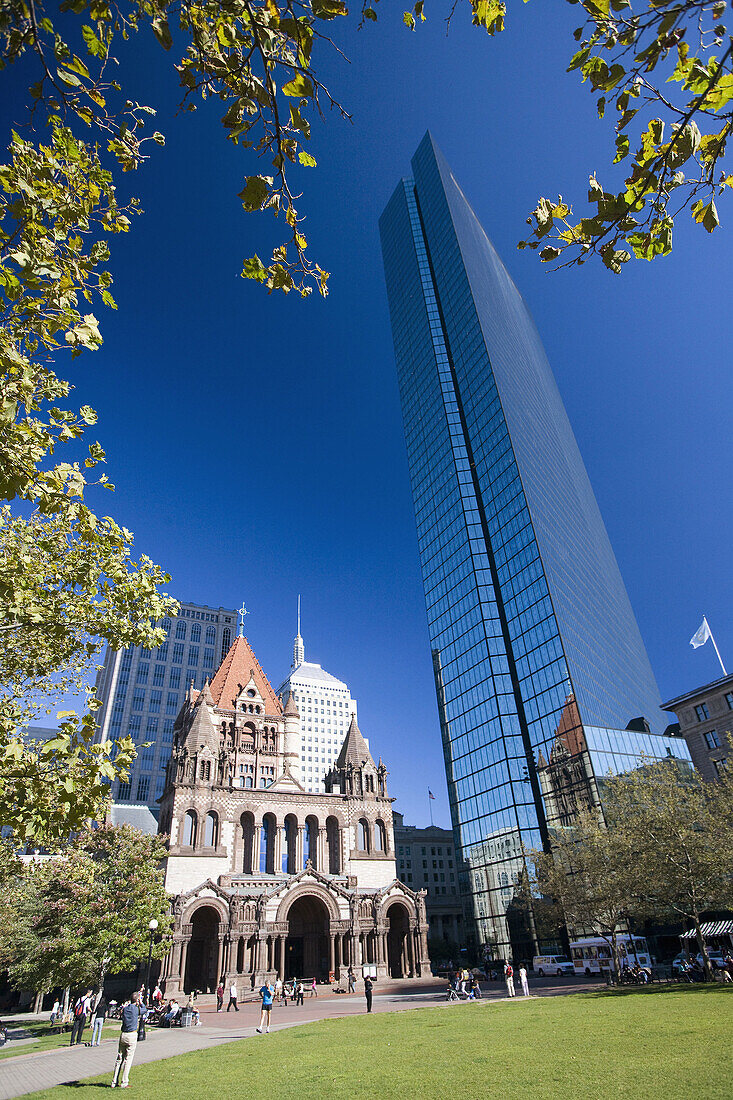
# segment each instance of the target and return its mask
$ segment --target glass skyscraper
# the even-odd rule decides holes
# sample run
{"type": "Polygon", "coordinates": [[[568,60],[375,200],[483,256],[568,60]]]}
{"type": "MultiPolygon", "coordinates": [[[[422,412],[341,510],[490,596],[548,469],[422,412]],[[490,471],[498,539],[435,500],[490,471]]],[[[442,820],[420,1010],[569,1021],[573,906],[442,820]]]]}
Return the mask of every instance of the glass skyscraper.
{"type": "Polygon", "coordinates": [[[512,911],[525,848],[546,845],[555,826],[569,823],[579,806],[599,806],[599,777],[637,764],[640,755],[689,757],[684,742],[663,736],[659,692],[581,456],[531,315],[429,133],[412,159],[412,178],[401,181],[379,220],[455,839],[462,858],[462,890],[478,940],[499,954],[536,948],[534,931],[513,926],[512,911]]]}

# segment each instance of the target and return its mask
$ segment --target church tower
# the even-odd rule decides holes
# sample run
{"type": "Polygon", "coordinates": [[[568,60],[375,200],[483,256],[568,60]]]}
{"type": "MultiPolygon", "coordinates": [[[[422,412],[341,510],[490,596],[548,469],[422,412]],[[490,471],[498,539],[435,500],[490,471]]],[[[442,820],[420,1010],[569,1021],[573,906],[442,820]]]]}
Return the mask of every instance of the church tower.
{"type": "Polygon", "coordinates": [[[242,975],[242,983],[296,975],[334,981],[350,967],[380,976],[407,977],[427,973],[427,922],[423,892],[414,892],[397,880],[391,803],[386,786],[387,770],[382,762],[376,765],[354,715],[322,792],[307,792],[301,780],[301,715],[292,690],[281,703],[245,637],[240,633],[214,677],[200,692],[190,689],[175,724],[175,739],[161,803],[160,832],[169,836],[164,885],[173,898],[174,928],[173,947],[162,971],[167,993],[214,990],[219,981],[242,975]]]}

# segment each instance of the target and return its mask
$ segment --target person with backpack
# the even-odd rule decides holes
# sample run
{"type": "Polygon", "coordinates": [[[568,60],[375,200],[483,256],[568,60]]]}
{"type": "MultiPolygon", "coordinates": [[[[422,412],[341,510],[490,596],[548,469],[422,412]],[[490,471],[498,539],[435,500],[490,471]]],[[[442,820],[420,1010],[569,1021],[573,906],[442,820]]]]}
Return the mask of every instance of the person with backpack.
{"type": "Polygon", "coordinates": [[[510,962],[506,962],[504,973],[508,996],[511,998],[515,996],[514,979],[514,975],[513,968],[510,962]]]}
{"type": "Polygon", "coordinates": [[[92,990],[90,989],[83,995],[78,998],[74,1006],[72,1027],[69,1046],[78,1045],[81,1043],[84,1029],[86,1025],[88,1016],[91,1011],[91,1006],[92,990]]]}
{"type": "Polygon", "coordinates": [[[129,1074],[137,1045],[139,1029],[147,1014],[147,1009],[142,1006],[140,993],[136,991],[132,995],[130,1001],[123,1007],[121,1029],[117,1055],[111,1085],[112,1089],[118,1087],[129,1088],[129,1074]]]}

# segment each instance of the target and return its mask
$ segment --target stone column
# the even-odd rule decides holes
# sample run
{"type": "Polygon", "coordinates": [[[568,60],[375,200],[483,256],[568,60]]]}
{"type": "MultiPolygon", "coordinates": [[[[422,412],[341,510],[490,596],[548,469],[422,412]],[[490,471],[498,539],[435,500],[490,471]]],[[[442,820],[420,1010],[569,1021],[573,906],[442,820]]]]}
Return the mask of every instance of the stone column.
{"type": "Polygon", "coordinates": [[[304,840],[305,826],[299,824],[297,828],[296,849],[296,874],[304,868],[304,840]]]}
{"type": "Polygon", "coordinates": [[[273,870],[275,874],[280,874],[282,866],[282,837],[283,830],[281,824],[276,823],[274,831],[274,855],[273,870]]]}
{"type": "Polygon", "coordinates": [[[326,873],[326,860],[325,856],[326,850],[326,828],[319,825],[317,839],[317,870],[322,873],[326,873]]]}
{"type": "Polygon", "coordinates": [[[185,979],[186,964],[188,945],[188,940],[184,940],[181,945],[181,951],[179,971],[179,989],[182,991],[185,979]]]}
{"type": "Polygon", "coordinates": [[[278,971],[280,979],[284,981],[285,977],[285,965],[284,967],[285,960],[286,938],[286,934],[281,934],[279,938],[280,942],[280,952],[279,969],[278,971]]]}
{"type": "Polygon", "coordinates": [[[415,977],[414,934],[414,930],[410,928],[407,935],[408,977],[415,977]]]}

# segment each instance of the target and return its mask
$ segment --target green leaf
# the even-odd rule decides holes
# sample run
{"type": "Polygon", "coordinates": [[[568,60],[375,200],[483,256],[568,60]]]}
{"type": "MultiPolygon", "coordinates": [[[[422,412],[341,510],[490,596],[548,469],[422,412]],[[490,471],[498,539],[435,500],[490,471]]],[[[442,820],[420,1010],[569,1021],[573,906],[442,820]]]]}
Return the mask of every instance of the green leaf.
{"type": "Polygon", "coordinates": [[[298,158],[301,165],[311,167],[315,167],[317,163],[316,159],[309,153],[305,151],[301,151],[298,158]]]}
{"type": "Polygon", "coordinates": [[[172,45],[172,38],[167,17],[164,15],[156,15],[152,20],[151,24],[154,33],[158,41],[164,49],[169,50],[172,45]]]}
{"type": "Polygon", "coordinates": [[[254,176],[246,177],[245,188],[237,195],[242,201],[244,207],[249,213],[261,209],[270,192],[273,181],[272,177],[254,176]]]}
{"type": "Polygon", "coordinates": [[[260,282],[265,282],[267,279],[267,270],[258,256],[256,255],[245,260],[241,274],[241,277],[254,280],[260,282]]]}
{"type": "Polygon", "coordinates": [[[313,86],[311,80],[306,74],[299,72],[287,83],[282,88],[283,94],[292,97],[310,97],[313,93],[313,86]]]}

